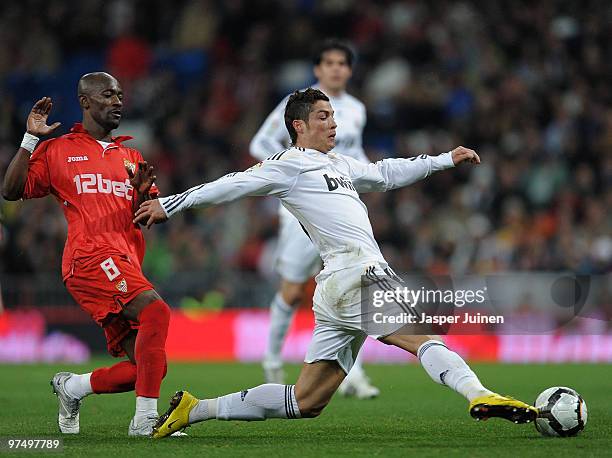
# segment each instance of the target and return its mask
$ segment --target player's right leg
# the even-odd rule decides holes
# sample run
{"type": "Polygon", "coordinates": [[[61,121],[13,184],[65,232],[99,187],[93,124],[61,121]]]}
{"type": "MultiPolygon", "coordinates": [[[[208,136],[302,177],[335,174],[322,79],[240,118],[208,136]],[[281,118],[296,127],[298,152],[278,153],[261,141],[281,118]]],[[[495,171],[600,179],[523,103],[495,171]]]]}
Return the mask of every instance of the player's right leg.
{"type": "Polygon", "coordinates": [[[225,420],[259,421],[273,418],[286,419],[312,418],[318,416],[329,402],[345,376],[345,372],[336,361],[319,361],[305,364],[295,385],[266,384],[242,391],[215,398],[199,400],[186,391],[178,391],[172,399],[170,407],[154,427],[153,438],[165,437],[192,424],[212,419],[225,420]]]}

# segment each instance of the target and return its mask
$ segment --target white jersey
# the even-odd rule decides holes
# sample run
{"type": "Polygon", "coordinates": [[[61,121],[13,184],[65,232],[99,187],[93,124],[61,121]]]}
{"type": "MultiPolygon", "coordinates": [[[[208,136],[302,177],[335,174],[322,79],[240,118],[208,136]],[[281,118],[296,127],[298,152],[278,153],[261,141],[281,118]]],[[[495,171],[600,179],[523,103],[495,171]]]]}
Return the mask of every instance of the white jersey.
{"type": "Polygon", "coordinates": [[[365,164],[345,155],[330,153],[326,154],[315,150],[296,147],[291,147],[242,172],[231,173],[215,181],[196,186],[180,194],[163,197],[159,201],[168,217],[187,208],[202,207],[231,202],[246,196],[277,196],[282,203],[299,221],[317,248],[324,262],[324,268],[317,278],[317,283],[333,272],[358,265],[375,262],[387,265],[374,238],[366,207],[359,197],[359,193],[389,190],[411,184],[428,176],[433,172],[454,166],[450,152],[435,156],[422,155],[411,158],[386,159],[375,163],[365,164]]]}
{"type": "MultiPolygon", "coordinates": [[[[364,152],[362,144],[363,129],[366,123],[366,110],[364,104],[344,91],[341,95],[334,97],[329,95],[330,103],[334,111],[334,118],[337,125],[336,134],[336,145],[332,152],[348,156],[365,163],[370,162],[364,152]]],[[[250,151],[251,155],[261,161],[267,158],[272,152],[282,150],[290,145],[290,137],[284,121],[284,112],[289,96],[288,94],[269,115],[250,143],[250,151]]]]}

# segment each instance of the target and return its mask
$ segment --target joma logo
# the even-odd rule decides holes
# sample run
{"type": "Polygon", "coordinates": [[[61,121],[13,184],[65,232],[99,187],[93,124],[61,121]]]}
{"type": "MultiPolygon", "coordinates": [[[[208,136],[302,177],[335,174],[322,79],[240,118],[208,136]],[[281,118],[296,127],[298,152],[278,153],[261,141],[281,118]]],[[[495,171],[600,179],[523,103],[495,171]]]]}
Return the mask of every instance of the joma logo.
{"type": "Polygon", "coordinates": [[[75,162],[88,161],[88,157],[86,156],[70,156],[66,159],[68,163],[75,162]]]}

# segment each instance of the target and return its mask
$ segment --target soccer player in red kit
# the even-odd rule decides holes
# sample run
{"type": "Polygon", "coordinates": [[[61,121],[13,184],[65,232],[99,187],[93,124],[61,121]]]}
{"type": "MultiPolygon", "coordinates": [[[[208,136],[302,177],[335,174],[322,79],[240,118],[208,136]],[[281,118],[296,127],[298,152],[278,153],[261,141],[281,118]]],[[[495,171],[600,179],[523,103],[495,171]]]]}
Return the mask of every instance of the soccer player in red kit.
{"type": "Polygon", "coordinates": [[[129,137],[113,137],[110,133],[119,126],[122,115],[122,90],[117,80],[107,73],[97,72],[82,76],[78,84],[78,98],[83,114],[82,123],[75,124],[67,135],[45,141],[36,147],[39,137],[52,133],[60,124],[46,125],[52,105],[51,98],[45,97],[36,102],[27,118],[27,130],[20,148],[7,169],[3,184],[3,197],[8,200],[39,198],[52,194],[61,206],[68,224],[68,235],[63,255],[62,274],[65,286],[78,303],[104,331],[109,353],[116,357],[127,355],[128,359],[106,368],[99,368],[88,374],[57,373],[51,382],[59,401],[58,423],[62,433],[79,433],[79,411],[82,399],[90,394],[136,391],[136,412],[127,432],[132,436],[149,436],[157,417],[157,403],[161,382],[167,371],[165,345],[170,317],[170,309],[142,273],[141,266],[145,251],[145,242],[140,228],[132,222],[134,211],[140,203],[155,194],[153,169],[144,162],[140,152],[123,144],[129,137]]]}

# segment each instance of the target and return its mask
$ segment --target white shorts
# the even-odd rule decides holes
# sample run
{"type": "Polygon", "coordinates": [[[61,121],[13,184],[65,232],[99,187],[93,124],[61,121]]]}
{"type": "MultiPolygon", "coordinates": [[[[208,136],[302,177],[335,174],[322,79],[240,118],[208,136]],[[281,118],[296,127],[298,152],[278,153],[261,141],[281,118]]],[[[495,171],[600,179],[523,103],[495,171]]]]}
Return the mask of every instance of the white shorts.
{"type": "Polygon", "coordinates": [[[366,336],[364,332],[357,330],[352,330],[325,325],[317,323],[313,331],[313,336],[304,360],[305,363],[313,363],[319,361],[337,361],[340,366],[347,375],[353,366],[359,351],[365,340],[366,336]]]}
{"type": "Polygon", "coordinates": [[[287,210],[282,205],[279,213],[280,219],[280,226],[279,239],[277,251],[277,271],[282,278],[288,281],[298,283],[303,283],[320,271],[321,267],[321,259],[317,249],[308,237],[297,219],[287,210]]]}
{"type": "MultiPolygon", "coordinates": [[[[369,285],[368,274],[376,281],[384,280],[385,288],[393,288],[402,284],[385,270],[386,266],[377,263],[350,267],[333,273],[317,283],[313,300],[313,308],[315,316],[315,330],[305,358],[306,363],[325,360],[336,361],[347,374],[350,370],[364,341],[367,336],[377,339],[391,334],[404,326],[400,324],[389,324],[372,326],[373,310],[369,307],[362,307],[362,277],[364,286],[369,285]]],[[[384,312],[396,314],[403,310],[401,304],[392,304],[384,312]]]]}

